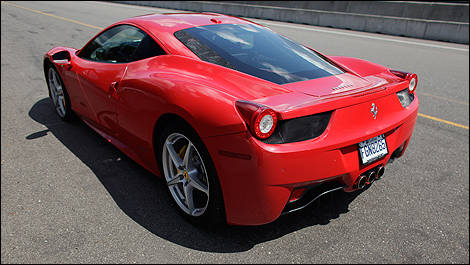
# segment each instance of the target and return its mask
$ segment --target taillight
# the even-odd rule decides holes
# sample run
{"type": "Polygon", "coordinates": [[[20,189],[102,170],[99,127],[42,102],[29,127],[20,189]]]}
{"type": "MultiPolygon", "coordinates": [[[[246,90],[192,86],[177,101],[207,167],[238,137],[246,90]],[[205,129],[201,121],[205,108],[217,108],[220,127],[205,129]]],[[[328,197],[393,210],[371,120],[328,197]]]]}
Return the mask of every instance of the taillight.
{"type": "Polygon", "coordinates": [[[415,74],[411,74],[411,76],[409,78],[409,85],[408,89],[411,95],[415,90],[417,85],[417,75],[415,74]]]}
{"type": "Polygon", "coordinates": [[[260,139],[265,139],[271,136],[275,130],[278,120],[278,116],[276,112],[269,108],[265,106],[252,102],[244,101],[240,100],[236,102],[236,106],[244,120],[248,128],[249,128],[253,135],[260,139]]]}
{"type": "Polygon", "coordinates": [[[390,70],[390,72],[399,77],[405,79],[409,81],[409,85],[408,90],[410,94],[414,93],[415,90],[417,85],[418,80],[417,75],[413,73],[409,73],[395,70],[390,70]]]}

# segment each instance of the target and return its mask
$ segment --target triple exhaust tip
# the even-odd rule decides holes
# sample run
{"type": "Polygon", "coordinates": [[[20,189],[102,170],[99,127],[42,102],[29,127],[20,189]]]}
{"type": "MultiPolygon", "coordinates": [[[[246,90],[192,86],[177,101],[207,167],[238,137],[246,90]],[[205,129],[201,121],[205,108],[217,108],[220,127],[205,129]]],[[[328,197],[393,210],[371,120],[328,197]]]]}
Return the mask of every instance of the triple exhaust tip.
{"type": "Polygon", "coordinates": [[[367,177],[365,175],[361,175],[358,180],[357,187],[359,189],[363,189],[365,186],[367,182],[367,177]]]}
{"type": "Polygon", "coordinates": [[[379,179],[383,176],[385,168],[382,166],[380,166],[377,171],[377,178],[375,179],[379,179]]]}
{"type": "Polygon", "coordinates": [[[383,166],[379,166],[378,168],[374,170],[374,169],[367,172],[363,175],[359,176],[357,183],[357,188],[359,189],[363,189],[367,183],[372,184],[375,180],[379,179],[383,176],[385,168],[383,166]]]}
{"type": "Polygon", "coordinates": [[[372,170],[366,173],[367,181],[370,184],[372,184],[376,178],[377,175],[376,171],[372,170]]]}

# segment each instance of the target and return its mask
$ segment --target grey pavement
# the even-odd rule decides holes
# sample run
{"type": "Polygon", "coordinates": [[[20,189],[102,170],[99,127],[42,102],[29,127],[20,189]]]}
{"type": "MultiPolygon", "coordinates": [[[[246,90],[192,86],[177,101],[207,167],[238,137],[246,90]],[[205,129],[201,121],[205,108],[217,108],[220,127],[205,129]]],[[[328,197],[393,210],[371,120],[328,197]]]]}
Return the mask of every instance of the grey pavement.
{"type": "MultiPolygon", "coordinates": [[[[42,68],[43,54],[55,46],[68,46],[80,48],[100,30],[70,21],[70,19],[98,27],[104,27],[124,18],[145,14],[176,11],[101,2],[10,2],[29,9],[20,8],[1,2],[1,263],[469,263],[469,130],[422,117],[418,117],[413,137],[405,155],[386,167],[385,177],[362,192],[350,193],[339,192],[331,193],[303,211],[284,216],[271,224],[253,227],[229,227],[213,230],[193,226],[178,215],[162,181],[138,165],[81,122],[68,124],[61,122],[51,106],[42,68]],[[68,21],[53,16],[66,17],[68,21]],[[54,15],[49,16],[32,10],[54,15]]],[[[416,72],[419,77],[417,92],[420,102],[420,113],[469,126],[469,58],[468,45],[464,45],[269,21],[255,20],[290,38],[330,55],[340,55],[363,58],[395,69],[416,72]]]]}

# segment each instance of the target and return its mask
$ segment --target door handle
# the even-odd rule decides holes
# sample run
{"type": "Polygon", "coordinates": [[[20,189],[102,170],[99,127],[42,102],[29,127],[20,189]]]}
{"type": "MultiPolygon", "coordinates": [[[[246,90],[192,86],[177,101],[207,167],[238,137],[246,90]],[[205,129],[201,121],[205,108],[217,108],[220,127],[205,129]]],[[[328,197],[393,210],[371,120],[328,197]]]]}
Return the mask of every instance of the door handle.
{"type": "Polygon", "coordinates": [[[117,98],[117,94],[119,83],[118,81],[115,81],[110,84],[110,89],[108,94],[108,98],[111,98],[112,97],[116,99],[117,98]]]}
{"type": "Polygon", "coordinates": [[[112,90],[113,94],[115,92],[117,92],[118,88],[119,82],[115,81],[111,83],[110,86],[113,91],[112,90]]]}

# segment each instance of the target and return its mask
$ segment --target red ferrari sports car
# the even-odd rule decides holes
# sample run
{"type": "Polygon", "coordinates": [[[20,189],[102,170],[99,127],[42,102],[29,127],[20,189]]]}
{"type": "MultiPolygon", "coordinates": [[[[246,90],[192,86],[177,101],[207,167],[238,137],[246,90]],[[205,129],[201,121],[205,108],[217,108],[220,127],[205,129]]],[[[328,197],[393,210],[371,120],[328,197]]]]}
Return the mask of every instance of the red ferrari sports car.
{"type": "Polygon", "coordinates": [[[278,34],[263,26],[244,19],[213,13],[174,13],[146,15],[123,20],[104,29],[79,50],[66,47],[54,47],[44,56],[44,71],[51,99],[58,115],[66,122],[77,116],[136,162],[166,181],[169,193],[182,215],[197,223],[214,223],[222,221],[238,225],[257,225],[271,222],[283,214],[302,209],[323,194],[337,190],[349,192],[361,189],[383,176],[385,165],[405,152],[414,128],[419,104],[415,92],[417,78],[416,74],[393,70],[364,60],[339,56],[327,56],[278,34]]]}

